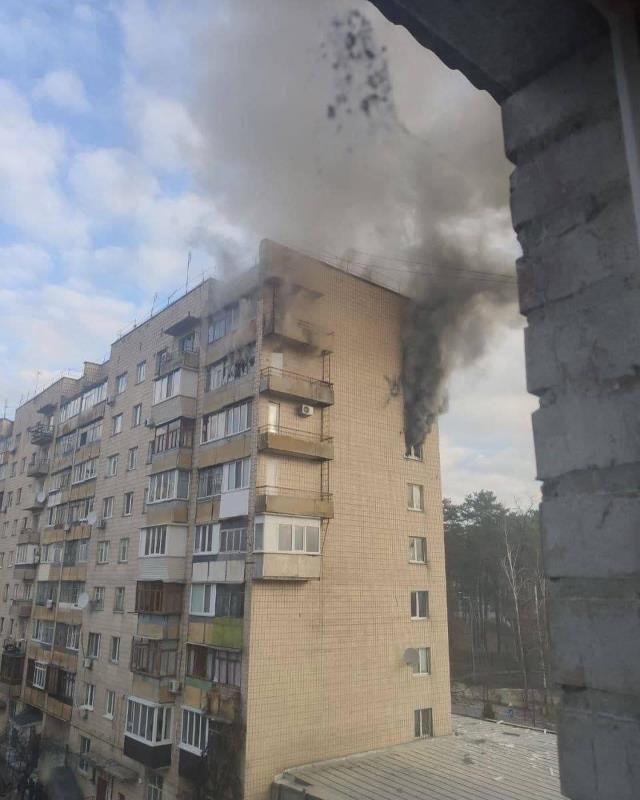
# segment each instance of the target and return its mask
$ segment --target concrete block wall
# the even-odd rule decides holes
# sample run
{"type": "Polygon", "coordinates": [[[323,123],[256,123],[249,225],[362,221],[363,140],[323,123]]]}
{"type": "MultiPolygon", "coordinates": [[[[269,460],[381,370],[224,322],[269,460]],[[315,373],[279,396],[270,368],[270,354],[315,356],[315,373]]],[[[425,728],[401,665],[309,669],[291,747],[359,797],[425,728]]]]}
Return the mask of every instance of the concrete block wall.
{"type": "Polygon", "coordinates": [[[515,165],[511,186],[512,219],[524,252],[518,266],[521,309],[527,318],[526,349],[528,388],[541,399],[533,421],[539,479],[543,481],[542,521],[545,570],[551,582],[550,617],[554,678],[563,695],[558,728],[562,791],[573,800],[629,800],[640,796],[640,527],[640,284],[638,243],[624,151],[612,56],[608,41],[603,38],[507,98],[502,108],[507,155],[515,165]]]}

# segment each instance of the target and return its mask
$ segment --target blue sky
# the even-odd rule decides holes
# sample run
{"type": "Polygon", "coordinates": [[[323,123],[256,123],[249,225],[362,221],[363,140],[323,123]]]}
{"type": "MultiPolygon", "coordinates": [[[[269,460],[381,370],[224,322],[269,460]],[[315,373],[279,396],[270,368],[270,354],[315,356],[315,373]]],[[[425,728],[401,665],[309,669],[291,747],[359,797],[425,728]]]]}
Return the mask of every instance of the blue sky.
{"type": "MultiPolygon", "coordinates": [[[[191,280],[220,270],[216,255],[220,245],[248,257],[260,235],[280,236],[288,207],[277,217],[255,212],[250,189],[233,185],[238,175],[248,175],[272,193],[289,159],[302,174],[308,160],[304,151],[296,163],[297,139],[314,137],[319,118],[304,119],[309,92],[296,94],[298,84],[315,80],[314,69],[295,70],[296,57],[305,66],[315,44],[295,35],[295,53],[282,53],[281,20],[276,13],[256,26],[248,12],[255,1],[102,0],[98,2],[4,0],[0,8],[0,219],[0,410],[6,401],[10,416],[21,399],[60,375],[81,369],[83,359],[105,359],[110,341],[184,285],[187,254],[192,253],[191,280]],[[277,64],[269,77],[241,49],[245,45],[277,64]],[[257,111],[252,119],[243,105],[245,89],[257,111]],[[260,102],[268,90],[274,91],[264,109],[260,102]],[[300,117],[287,116],[300,107],[300,117]]],[[[488,355],[453,376],[451,406],[441,425],[445,493],[459,498],[468,491],[491,487],[508,503],[536,498],[529,417],[535,402],[525,394],[521,325],[515,312],[493,336],[488,355]]],[[[452,175],[468,172],[475,161],[499,164],[500,201],[480,200],[460,225],[488,227],[501,257],[511,268],[517,252],[506,209],[508,164],[503,163],[498,108],[371,10],[373,24],[388,49],[397,109],[403,125],[425,139],[452,175]],[[467,155],[479,148],[487,155],[470,163],[467,155]],[[415,74],[428,74],[429,81],[415,81],[415,74]]],[[[321,4],[306,5],[302,0],[277,0],[290,18],[311,30],[322,23],[321,4]]],[[[334,141],[328,153],[317,155],[312,168],[332,179],[334,141]]],[[[366,228],[357,244],[370,241],[372,229],[366,228]]],[[[338,0],[327,0],[335,8],[354,5],[338,0]]],[[[480,174],[477,185],[492,183],[480,174]]]]}

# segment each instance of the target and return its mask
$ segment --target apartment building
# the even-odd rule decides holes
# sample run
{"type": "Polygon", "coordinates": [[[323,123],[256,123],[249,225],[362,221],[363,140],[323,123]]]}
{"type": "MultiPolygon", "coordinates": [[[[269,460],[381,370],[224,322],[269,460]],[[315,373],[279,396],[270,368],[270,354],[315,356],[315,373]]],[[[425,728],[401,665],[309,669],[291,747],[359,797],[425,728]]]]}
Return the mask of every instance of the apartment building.
{"type": "Polygon", "coordinates": [[[409,455],[404,448],[400,329],[407,299],[383,287],[265,240],[257,266],[223,285],[210,279],[116,341],[105,364],[86,363],[82,379],[62,379],[19,408],[12,423],[0,420],[0,634],[5,640],[0,675],[11,725],[31,725],[59,747],[52,757],[71,766],[84,796],[116,800],[163,800],[203,797],[204,780],[227,755],[230,741],[239,753],[236,776],[248,800],[268,798],[272,778],[286,767],[451,732],[443,535],[437,431],[409,455]]]}

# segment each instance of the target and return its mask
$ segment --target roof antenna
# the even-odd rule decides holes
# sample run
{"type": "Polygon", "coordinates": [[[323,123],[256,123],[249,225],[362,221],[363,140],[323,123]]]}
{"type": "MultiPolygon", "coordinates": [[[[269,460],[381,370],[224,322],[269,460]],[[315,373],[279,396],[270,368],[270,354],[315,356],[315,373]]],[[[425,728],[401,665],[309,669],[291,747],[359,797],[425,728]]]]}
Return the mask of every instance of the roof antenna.
{"type": "Polygon", "coordinates": [[[188,254],[187,264],[186,271],[185,292],[186,295],[188,288],[189,276],[189,272],[191,260],[191,251],[189,251],[188,254]]]}
{"type": "Polygon", "coordinates": [[[155,304],[158,297],[158,292],[155,292],[154,295],[150,312],[150,317],[154,316],[153,315],[155,304]]]}

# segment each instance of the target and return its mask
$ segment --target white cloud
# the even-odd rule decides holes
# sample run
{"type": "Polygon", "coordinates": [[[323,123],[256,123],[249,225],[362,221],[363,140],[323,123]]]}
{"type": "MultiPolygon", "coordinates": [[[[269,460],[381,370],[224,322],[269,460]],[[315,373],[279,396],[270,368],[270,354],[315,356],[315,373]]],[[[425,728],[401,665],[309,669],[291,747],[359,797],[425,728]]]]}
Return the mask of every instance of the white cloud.
{"type": "Polygon", "coordinates": [[[31,285],[35,281],[43,279],[51,269],[52,264],[50,254],[45,250],[28,243],[14,244],[0,247],[0,273],[5,284],[13,286],[20,284],[31,285]]]}
{"type": "Polygon", "coordinates": [[[25,98],[7,81],[0,81],[0,181],[0,212],[5,223],[12,225],[39,242],[57,245],[79,244],[86,240],[86,221],[81,213],[67,202],[60,185],[67,157],[65,136],[58,128],[35,121],[25,98]]]}
{"type": "Polygon", "coordinates": [[[46,102],[65,110],[79,113],[88,111],[90,107],[86,94],[83,82],[75,72],[68,70],[61,69],[49,72],[36,83],[33,92],[34,99],[46,102]]]}

